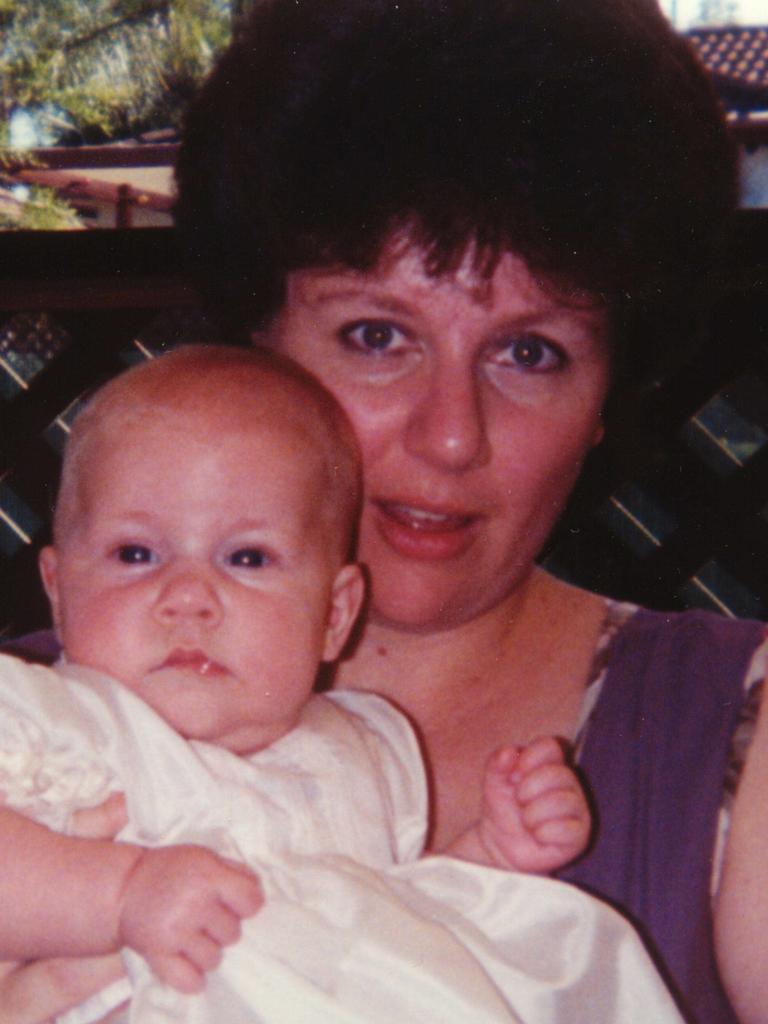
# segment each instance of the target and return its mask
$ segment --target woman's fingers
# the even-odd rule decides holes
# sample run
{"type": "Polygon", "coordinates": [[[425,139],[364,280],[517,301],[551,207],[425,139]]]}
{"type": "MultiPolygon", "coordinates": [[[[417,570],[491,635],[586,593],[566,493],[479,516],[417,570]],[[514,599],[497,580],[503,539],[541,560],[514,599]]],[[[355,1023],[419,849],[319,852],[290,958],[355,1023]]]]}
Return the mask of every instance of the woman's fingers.
{"type": "Polygon", "coordinates": [[[105,957],[76,959],[61,958],[17,964],[0,964],[0,1020],[5,1024],[42,1024],[75,1006],[122,976],[124,972],[122,960],[118,954],[105,957]]]}
{"type": "Polygon", "coordinates": [[[96,807],[76,811],[72,817],[72,830],[75,835],[82,838],[107,839],[115,837],[127,823],[127,815],[124,795],[120,793],[113,793],[102,803],[96,807]]]}

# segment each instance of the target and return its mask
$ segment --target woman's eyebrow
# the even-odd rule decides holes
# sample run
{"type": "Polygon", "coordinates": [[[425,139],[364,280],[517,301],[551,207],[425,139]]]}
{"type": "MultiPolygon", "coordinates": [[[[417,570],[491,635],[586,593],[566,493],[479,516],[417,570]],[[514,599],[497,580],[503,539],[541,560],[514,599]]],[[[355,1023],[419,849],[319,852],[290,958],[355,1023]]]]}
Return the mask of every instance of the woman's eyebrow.
{"type": "Polygon", "coordinates": [[[362,300],[385,311],[398,314],[410,314],[410,308],[408,304],[395,296],[371,292],[370,287],[344,287],[320,286],[312,298],[315,304],[329,304],[362,300]]]}

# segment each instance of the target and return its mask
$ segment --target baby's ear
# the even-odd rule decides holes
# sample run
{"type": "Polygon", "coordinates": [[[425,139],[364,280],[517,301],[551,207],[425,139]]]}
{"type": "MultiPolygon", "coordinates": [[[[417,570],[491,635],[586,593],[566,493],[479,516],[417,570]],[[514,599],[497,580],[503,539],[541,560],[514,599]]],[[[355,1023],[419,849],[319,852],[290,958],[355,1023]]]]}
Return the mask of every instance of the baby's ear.
{"type": "Polygon", "coordinates": [[[362,571],[359,565],[349,563],[340,569],[334,581],[331,597],[331,604],[322,659],[324,661],[333,661],[338,657],[346,642],[362,605],[365,591],[365,585],[362,571]]]}
{"type": "Polygon", "coordinates": [[[56,550],[51,544],[41,549],[38,561],[39,569],[43,583],[51,608],[54,627],[58,631],[60,620],[60,608],[58,578],[58,562],[56,550]]]}

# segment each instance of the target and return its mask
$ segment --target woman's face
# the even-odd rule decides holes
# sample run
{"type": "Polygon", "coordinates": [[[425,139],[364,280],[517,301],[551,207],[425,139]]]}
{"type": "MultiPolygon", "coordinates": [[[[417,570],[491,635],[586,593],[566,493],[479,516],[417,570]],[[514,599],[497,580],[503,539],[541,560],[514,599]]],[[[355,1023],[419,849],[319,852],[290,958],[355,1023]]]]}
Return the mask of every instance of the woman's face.
{"type": "Polygon", "coordinates": [[[439,630],[467,622],[504,603],[527,577],[576,480],[584,457],[602,436],[600,414],[609,378],[609,351],[605,311],[586,304],[567,305],[539,285],[518,257],[504,255],[489,281],[477,277],[468,258],[454,274],[430,278],[417,247],[390,250],[371,272],[320,269],[296,271],[289,276],[285,307],[267,333],[266,341],[297,360],[323,381],[344,406],[358,434],[364,461],[365,489],[359,556],[372,575],[371,619],[400,629],[439,630]]]}

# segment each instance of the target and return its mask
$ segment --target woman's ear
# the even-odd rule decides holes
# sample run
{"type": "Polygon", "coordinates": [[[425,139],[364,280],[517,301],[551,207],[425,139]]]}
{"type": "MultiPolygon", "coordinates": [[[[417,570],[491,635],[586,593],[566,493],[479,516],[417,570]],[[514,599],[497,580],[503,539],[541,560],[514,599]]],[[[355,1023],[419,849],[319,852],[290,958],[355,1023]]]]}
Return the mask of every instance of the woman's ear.
{"type": "Polygon", "coordinates": [[[41,549],[38,560],[39,569],[42,580],[51,608],[54,627],[59,634],[60,616],[60,607],[58,577],[58,562],[56,550],[53,546],[49,545],[41,549]]]}
{"type": "Polygon", "coordinates": [[[348,638],[362,605],[365,592],[365,585],[362,571],[359,565],[351,563],[343,566],[336,576],[332,589],[330,610],[322,657],[322,661],[333,661],[338,657],[348,638]]]}
{"type": "Polygon", "coordinates": [[[592,448],[597,447],[603,440],[605,436],[605,427],[601,416],[599,419],[593,434],[592,441],[592,448]]]}

